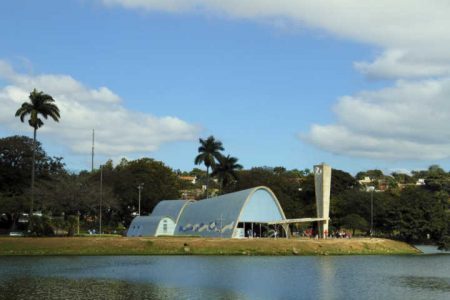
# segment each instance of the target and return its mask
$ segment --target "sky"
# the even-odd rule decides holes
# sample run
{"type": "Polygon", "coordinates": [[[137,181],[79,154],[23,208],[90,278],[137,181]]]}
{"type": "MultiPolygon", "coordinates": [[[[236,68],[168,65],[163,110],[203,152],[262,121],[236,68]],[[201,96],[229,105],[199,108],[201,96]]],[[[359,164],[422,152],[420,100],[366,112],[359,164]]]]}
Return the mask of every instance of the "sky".
{"type": "Polygon", "coordinates": [[[60,123],[47,120],[37,135],[49,155],[63,157],[68,169],[75,171],[91,168],[91,129],[95,129],[95,167],[109,159],[119,162],[122,157],[129,159],[148,157],[160,160],[173,169],[192,170],[200,139],[212,135],[224,143],[225,153],[237,157],[245,168],[260,166],[283,166],[289,169],[305,169],[322,162],[351,173],[376,168],[385,172],[419,170],[438,163],[447,171],[450,167],[450,20],[450,2],[409,0],[322,0],[308,1],[296,0],[98,0],[34,1],[17,0],[0,2],[0,137],[15,135],[32,136],[32,129],[13,115],[34,88],[52,95],[61,111],[60,123]]]}

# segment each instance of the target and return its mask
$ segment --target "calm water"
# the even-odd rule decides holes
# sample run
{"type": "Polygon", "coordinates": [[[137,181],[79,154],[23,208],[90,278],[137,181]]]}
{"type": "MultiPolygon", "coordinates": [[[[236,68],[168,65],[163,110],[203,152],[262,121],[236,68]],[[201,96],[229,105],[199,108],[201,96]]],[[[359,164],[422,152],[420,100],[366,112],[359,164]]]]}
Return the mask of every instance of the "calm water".
{"type": "Polygon", "coordinates": [[[333,257],[181,257],[130,256],[90,257],[0,257],[0,299],[428,299],[450,299],[450,255],[422,255],[418,256],[355,256],[333,257]]]}

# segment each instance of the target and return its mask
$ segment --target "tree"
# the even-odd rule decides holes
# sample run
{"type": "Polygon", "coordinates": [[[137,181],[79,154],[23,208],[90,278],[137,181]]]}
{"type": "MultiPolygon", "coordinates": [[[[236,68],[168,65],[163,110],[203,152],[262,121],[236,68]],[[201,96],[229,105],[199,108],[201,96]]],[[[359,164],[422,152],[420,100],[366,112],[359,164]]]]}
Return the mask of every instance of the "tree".
{"type": "Polygon", "coordinates": [[[365,176],[369,177],[373,180],[377,180],[382,179],[384,175],[382,171],[377,169],[373,169],[373,170],[362,171],[357,173],[355,177],[359,180],[364,179],[365,176]]]}
{"type": "Polygon", "coordinates": [[[447,173],[441,168],[437,165],[431,165],[428,169],[428,170],[425,177],[426,188],[432,191],[445,191],[449,193],[450,191],[450,179],[447,173]]]}
{"type": "Polygon", "coordinates": [[[277,166],[279,167],[274,167],[273,170],[274,173],[280,175],[281,175],[287,171],[286,168],[285,168],[281,166],[277,166]]]}
{"type": "Polygon", "coordinates": [[[367,231],[368,227],[368,223],[366,219],[357,214],[350,214],[348,215],[347,215],[341,219],[341,225],[345,227],[345,228],[352,229],[352,235],[355,235],[355,232],[357,229],[363,231],[367,231]]]}
{"type": "Polygon", "coordinates": [[[446,206],[440,197],[444,196],[447,200],[447,196],[443,194],[440,195],[424,188],[419,187],[417,188],[408,188],[402,191],[399,199],[395,203],[393,209],[394,213],[392,216],[395,228],[399,233],[400,238],[410,242],[421,242],[426,240],[429,236],[432,241],[439,241],[446,235],[448,226],[448,217],[445,211],[446,206]]]}
{"type": "Polygon", "coordinates": [[[358,183],[352,175],[344,171],[336,169],[332,169],[331,188],[331,194],[333,195],[337,195],[349,189],[352,189],[358,186],[358,183]]]}
{"type": "Polygon", "coordinates": [[[55,100],[49,95],[42,92],[38,92],[35,88],[29,95],[30,102],[24,102],[20,108],[16,111],[15,116],[20,118],[23,123],[26,116],[31,115],[28,121],[29,125],[33,128],[33,146],[32,161],[31,184],[31,193],[30,216],[33,212],[34,194],[35,170],[36,142],[36,134],[38,129],[44,125],[43,121],[39,117],[40,115],[46,119],[50,117],[58,123],[60,116],[59,108],[54,104],[55,100]]]}
{"type": "MultiPolygon", "coordinates": [[[[10,193],[24,193],[27,187],[29,187],[29,175],[31,171],[31,167],[33,147],[33,140],[27,137],[15,136],[0,139],[0,191],[10,193]]],[[[39,143],[37,143],[36,148],[38,157],[42,157],[43,151],[39,143]]]]}
{"type": "Polygon", "coordinates": [[[229,185],[233,180],[237,180],[238,177],[236,171],[243,169],[242,165],[237,163],[238,159],[229,155],[225,156],[220,156],[218,160],[218,164],[214,168],[211,176],[215,176],[220,180],[220,185],[221,191],[225,187],[229,185]]]}
{"type": "Polygon", "coordinates": [[[138,190],[137,188],[140,183],[145,183],[141,193],[141,216],[150,213],[157,204],[162,200],[179,199],[179,180],[176,174],[168,167],[164,163],[148,158],[143,158],[131,161],[124,160],[109,174],[104,172],[104,184],[108,184],[110,180],[113,191],[119,201],[120,205],[119,218],[127,224],[131,221],[132,213],[137,211],[138,203],[138,190]]]}
{"type": "Polygon", "coordinates": [[[224,150],[222,143],[218,140],[216,140],[213,136],[209,136],[206,140],[199,138],[200,146],[198,149],[199,153],[195,159],[195,164],[199,165],[203,163],[206,167],[207,171],[206,172],[207,179],[206,184],[206,197],[208,197],[209,173],[209,168],[215,166],[217,160],[222,156],[220,152],[224,150]]]}
{"type": "MultiPolygon", "coordinates": [[[[379,233],[387,229],[391,230],[392,226],[388,227],[385,223],[386,219],[386,215],[390,208],[390,204],[393,200],[395,196],[389,192],[377,193],[372,194],[368,192],[357,190],[359,189],[350,189],[342,192],[331,199],[330,216],[333,221],[333,225],[340,226],[344,225],[343,222],[344,218],[349,215],[353,216],[358,215],[368,221],[371,220],[371,197],[373,197],[373,215],[375,231],[379,233]]],[[[346,221],[348,224],[348,219],[346,221]]]]}
{"type": "MultiPolygon", "coordinates": [[[[32,166],[33,139],[23,136],[12,136],[10,137],[0,138],[0,215],[4,214],[4,216],[7,221],[2,223],[0,227],[6,228],[10,228],[19,215],[30,208],[29,185],[29,176],[32,166]]],[[[57,157],[49,157],[41,146],[40,142],[36,141],[35,155],[36,189],[41,185],[45,185],[57,178],[66,175],[62,158],[57,157]]]]}
{"type": "Polygon", "coordinates": [[[391,175],[398,183],[403,184],[411,184],[415,183],[415,181],[413,177],[407,174],[398,172],[393,172],[391,175]]]}
{"type": "MultiPolygon", "coordinates": [[[[96,174],[83,173],[78,175],[72,174],[68,174],[56,177],[52,181],[39,184],[36,187],[36,203],[41,205],[43,211],[53,215],[75,215],[79,212],[81,216],[94,216],[98,214],[99,204],[100,186],[96,174]]],[[[113,209],[117,209],[117,201],[110,186],[105,184],[103,188],[103,207],[107,210],[108,208],[113,209]]]]}

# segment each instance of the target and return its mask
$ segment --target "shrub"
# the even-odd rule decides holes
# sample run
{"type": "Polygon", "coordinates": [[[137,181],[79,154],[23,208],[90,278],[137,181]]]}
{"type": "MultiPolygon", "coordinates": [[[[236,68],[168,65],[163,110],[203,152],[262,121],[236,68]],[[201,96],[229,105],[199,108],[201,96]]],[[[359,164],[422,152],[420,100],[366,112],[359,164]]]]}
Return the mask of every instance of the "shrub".
{"type": "Polygon", "coordinates": [[[35,236],[53,236],[54,234],[54,230],[52,225],[51,220],[48,216],[33,216],[30,218],[29,229],[29,234],[35,236]]]}

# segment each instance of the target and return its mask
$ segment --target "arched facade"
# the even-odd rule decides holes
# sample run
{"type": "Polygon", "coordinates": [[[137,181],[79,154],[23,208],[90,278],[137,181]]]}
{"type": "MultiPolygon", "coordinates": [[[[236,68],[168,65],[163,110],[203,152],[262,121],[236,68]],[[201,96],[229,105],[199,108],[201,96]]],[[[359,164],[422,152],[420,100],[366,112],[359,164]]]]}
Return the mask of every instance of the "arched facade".
{"type": "Polygon", "coordinates": [[[127,236],[150,236],[167,235],[188,236],[221,237],[226,238],[252,236],[268,236],[273,228],[267,223],[285,220],[285,215],[276,197],[269,188],[263,186],[198,201],[170,200],[160,202],[155,208],[151,216],[135,218],[130,226],[127,236]]]}
{"type": "Polygon", "coordinates": [[[155,236],[166,235],[173,235],[175,230],[175,226],[185,207],[194,201],[188,200],[165,200],[158,203],[150,216],[139,216],[133,219],[127,232],[127,237],[155,236]]]}
{"type": "Polygon", "coordinates": [[[156,230],[155,236],[160,236],[173,235],[175,230],[176,224],[174,220],[173,220],[169,217],[163,217],[159,222],[158,226],[156,230]]]}
{"type": "Polygon", "coordinates": [[[265,223],[273,221],[285,220],[284,213],[277,199],[271,190],[265,187],[254,188],[198,201],[188,206],[183,213],[177,225],[175,235],[183,235],[230,238],[233,237],[243,237],[242,230],[238,229],[241,222],[252,223],[265,223]],[[235,234],[238,230],[241,234],[235,234]]]}

